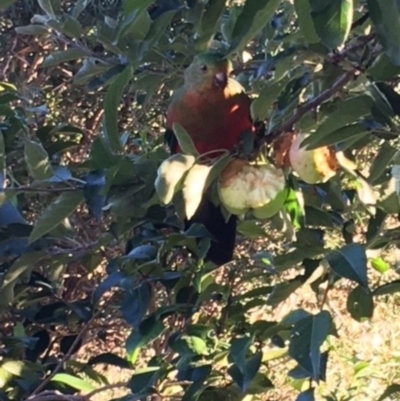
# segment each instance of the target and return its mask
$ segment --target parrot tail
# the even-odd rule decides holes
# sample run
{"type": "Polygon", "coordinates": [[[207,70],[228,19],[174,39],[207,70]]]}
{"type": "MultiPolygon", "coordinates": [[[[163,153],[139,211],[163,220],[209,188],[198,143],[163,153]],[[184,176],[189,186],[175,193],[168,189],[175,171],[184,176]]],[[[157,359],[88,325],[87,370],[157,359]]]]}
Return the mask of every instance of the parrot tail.
{"type": "Polygon", "coordinates": [[[210,261],[218,265],[221,265],[229,262],[233,259],[233,255],[235,246],[237,217],[232,214],[227,223],[219,206],[215,206],[213,202],[204,195],[196,212],[190,220],[186,220],[185,225],[187,230],[190,226],[190,225],[195,223],[202,224],[214,237],[216,241],[211,241],[210,247],[205,258],[205,262],[210,261]]]}

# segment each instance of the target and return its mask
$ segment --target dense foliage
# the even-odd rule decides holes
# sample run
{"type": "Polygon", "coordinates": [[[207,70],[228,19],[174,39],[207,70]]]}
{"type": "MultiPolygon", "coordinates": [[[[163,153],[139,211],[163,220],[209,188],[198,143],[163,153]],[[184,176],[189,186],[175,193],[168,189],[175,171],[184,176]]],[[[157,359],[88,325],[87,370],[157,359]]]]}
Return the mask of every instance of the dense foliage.
{"type": "MultiPolygon", "coordinates": [[[[400,95],[397,91],[400,73],[400,15],[396,0],[246,0],[242,2],[219,0],[171,0],[79,1],[44,0],[20,2],[0,0],[3,51],[0,90],[0,203],[0,400],[84,400],[100,395],[103,390],[118,387],[127,392],[118,400],[181,398],[186,401],[206,398],[235,400],[266,399],[274,386],[273,371],[279,368],[298,392],[298,400],[340,400],[338,394],[319,392],[320,384],[329,377],[330,339],[337,335],[336,320],[327,304],[332,291],[346,282],[347,311],[359,323],[372,318],[377,300],[400,290],[396,274],[399,241],[400,95]],[[252,98],[252,118],[264,124],[260,144],[269,158],[284,158],[284,145],[287,132],[311,133],[305,143],[309,150],[331,145],[340,167],[336,175],[323,184],[308,184],[289,171],[285,207],[267,220],[245,215],[238,226],[238,247],[235,261],[219,268],[201,262],[210,240],[201,225],[183,233],[181,219],[159,201],[154,186],[158,165],[170,155],[163,142],[164,114],[173,90],[182,84],[183,71],[195,54],[210,48],[221,49],[234,61],[236,77],[252,98]],[[319,306],[295,308],[282,315],[275,310],[293,294],[311,286],[319,306]],[[92,339],[109,344],[109,328],[122,334],[124,353],[115,353],[112,346],[77,354],[92,339]],[[130,380],[116,383],[95,369],[100,363],[130,369],[130,380]],[[29,45],[18,52],[9,37],[29,45]],[[253,310],[263,310],[262,318],[254,318],[253,310]]],[[[400,386],[389,382],[381,400],[400,390],[400,386]]],[[[191,152],[189,139],[181,132],[180,139],[191,152]]]]}

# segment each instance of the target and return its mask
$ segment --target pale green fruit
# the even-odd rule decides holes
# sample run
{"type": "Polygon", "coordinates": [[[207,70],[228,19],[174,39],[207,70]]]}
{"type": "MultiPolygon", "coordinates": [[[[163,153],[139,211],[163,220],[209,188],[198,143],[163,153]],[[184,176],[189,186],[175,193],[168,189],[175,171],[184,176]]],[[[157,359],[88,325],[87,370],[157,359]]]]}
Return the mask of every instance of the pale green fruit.
{"type": "Polygon", "coordinates": [[[218,189],[221,201],[228,211],[236,215],[240,215],[250,210],[254,211],[264,209],[285,188],[285,179],[282,171],[269,164],[256,165],[252,165],[248,162],[243,160],[233,160],[224,170],[220,176],[218,184],[218,189]]]}
{"type": "Polygon", "coordinates": [[[177,188],[177,184],[179,183],[186,172],[192,167],[195,162],[195,157],[191,155],[186,155],[178,153],[165,160],[159,167],[157,173],[157,177],[155,181],[155,188],[159,198],[165,205],[169,204],[172,200],[177,188]]]}
{"type": "Polygon", "coordinates": [[[307,136],[306,134],[297,134],[291,145],[289,152],[290,165],[300,178],[307,183],[311,184],[322,183],[326,182],[336,174],[337,164],[335,153],[326,146],[312,150],[308,150],[305,148],[300,146],[302,142],[307,136]]]}
{"type": "Polygon", "coordinates": [[[185,208],[185,213],[187,218],[190,219],[194,214],[198,208],[202,198],[205,188],[207,179],[209,174],[212,167],[207,165],[195,164],[190,169],[184,179],[183,185],[182,192],[185,208]]]}
{"type": "Polygon", "coordinates": [[[276,197],[270,201],[270,202],[263,206],[253,210],[252,212],[255,218],[260,220],[269,218],[275,215],[282,207],[286,199],[288,192],[287,188],[284,188],[284,189],[277,193],[276,197]]]}

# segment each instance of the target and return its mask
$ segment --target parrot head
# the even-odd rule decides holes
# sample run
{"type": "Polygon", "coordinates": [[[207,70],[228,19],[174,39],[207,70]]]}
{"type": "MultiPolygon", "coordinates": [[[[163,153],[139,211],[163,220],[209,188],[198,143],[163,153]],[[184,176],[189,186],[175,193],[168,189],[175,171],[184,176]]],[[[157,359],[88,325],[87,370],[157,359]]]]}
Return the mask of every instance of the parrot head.
{"type": "Polygon", "coordinates": [[[185,85],[198,92],[206,91],[215,88],[213,89],[225,88],[228,82],[229,74],[233,71],[232,63],[220,53],[216,52],[205,52],[195,56],[192,62],[185,71],[184,76],[185,85]]]}

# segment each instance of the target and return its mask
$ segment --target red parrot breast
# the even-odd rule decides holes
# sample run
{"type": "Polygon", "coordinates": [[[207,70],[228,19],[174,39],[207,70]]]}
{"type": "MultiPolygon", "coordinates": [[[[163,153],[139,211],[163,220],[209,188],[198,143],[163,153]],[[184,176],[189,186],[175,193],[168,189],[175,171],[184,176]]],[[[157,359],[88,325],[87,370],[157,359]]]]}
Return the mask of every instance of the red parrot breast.
{"type": "MultiPolygon", "coordinates": [[[[200,154],[220,149],[225,150],[230,150],[236,145],[241,134],[248,130],[254,133],[255,129],[250,116],[250,100],[244,92],[237,93],[232,95],[229,91],[229,86],[224,89],[202,93],[188,91],[183,88],[177,91],[167,111],[167,127],[171,129],[174,123],[179,123],[188,133],[191,137],[197,149],[200,154]]],[[[180,151],[179,147],[174,151],[180,151]]]]}

